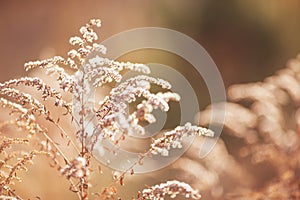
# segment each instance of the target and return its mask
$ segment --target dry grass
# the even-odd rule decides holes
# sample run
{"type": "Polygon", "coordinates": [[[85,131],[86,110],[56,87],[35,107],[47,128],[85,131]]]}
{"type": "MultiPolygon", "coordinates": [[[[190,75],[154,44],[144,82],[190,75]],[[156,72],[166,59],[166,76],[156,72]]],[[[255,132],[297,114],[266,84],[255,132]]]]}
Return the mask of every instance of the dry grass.
{"type": "MultiPolygon", "coordinates": [[[[267,199],[271,200],[284,199],[300,199],[299,179],[300,159],[300,149],[299,144],[300,134],[299,130],[300,94],[300,55],[297,58],[290,61],[286,67],[261,82],[233,85],[228,90],[228,96],[229,100],[226,104],[226,114],[224,135],[222,136],[226,146],[216,157],[226,157],[230,156],[236,164],[236,168],[231,165],[223,166],[236,172],[237,167],[242,169],[247,172],[239,175],[239,183],[234,184],[226,190],[228,199],[267,199]],[[243,184],[246,182],[250,184],[243,184]]],[[[200,124],[204,125],[209,123],[209,117],[211,114],[211,107],[209,107],[200,114],[200,124]]],[[[229,175],[226,179],[233,179],[233,176],[229,175]]],[[[222,177],[222,172],[217,175],[222,177]]]]}
{"type": "MultiPolygon", "coordinates": [[[[213,132],[207,129],[187,124],[174,130],[166,132],[158,138],[154,139],[147,152],[141,154],[139,160],[122,172],[114,174],[112,182],[102,188],[96,188],[91,180],[96,170],[93,166],[96,162],[93,158],[95,153],[101,155],[106,151],[114,151],[108,148],[103,141],[108,141],[118,147],[119,143],[126,142],[126,137],[134,133],[144,134],[144,128],[139,124],[143,122],[152,123],[156,120],[152,113],[153,109],[160,109],[165,112],[169,110],[168,101],[179,101],[180,95],[167,91],[172,87],[167,81],[145,75],[140,75],[125,81],[113,88],[107,96],[103,98],[98,107],[94,108],[95,102],[93,97],[94,87],[101,87],[112,82],[120,82],[122,78],[122,70],[132,70],[146,74],[150,73],[149,67],[141,64],[117,62],[100,56],[105,54],[107,48],[94,42],[99,38],[92,28],[101,26],[101,21],[93,19],[80,29],[81,36],[72,37],[69,42],[75,47],[68,52],[68,58],[57,56],[44,60],[25,63],[25,69],[30,70],[41,67],[47,74],[52,75],[56,78],[56,86],[47,85],[42,79],[35,77],[25,77],[10,80],[0,84],[0,104],[3,108],[3,115],[1,119],[0,150],[0,189],[1,199],[24,199],[14,185],[18,182],[22,185],[23,177],[21,171],[26,171],[30,169],[29,165],[35,165],[37,157],[44,156],[48,158],[51,167],[57,170],[57,176],[64,176],[69,182],[70,188],[61,188],[76,193],[79,199],[118,199],[117,184],[124,185],[125,174],[134,174],[134,166],[141,164],[144,158],[156,154],[167,156],[171,148],[182,148],[181,139],[190,135],[207,136],[213,136],[213,132]],[[125,113],[129,103],[135,102],[138,96],[144,99],[132,113],[125,113]],[[160,86],[167,92],[152,93],[150,89],[152,84],[160,86]],[[41,99],[36,93],[41,93],[41,99]],[[5,115],[8,111],[10,115],[5,115]]],[[[137,194],[137,199],[163,199],[166,194],[173,198],[181,194],[188,198],[197,199],[201,197],[197,190],[192,189],[188,184],[177,181],[169,181],[143,190],[137,194]]],[[[97,163],[96,164],[101,172],[101,165],[97,163]]],[[[38,199],[40,194],[34,194],[38,199]]]]}

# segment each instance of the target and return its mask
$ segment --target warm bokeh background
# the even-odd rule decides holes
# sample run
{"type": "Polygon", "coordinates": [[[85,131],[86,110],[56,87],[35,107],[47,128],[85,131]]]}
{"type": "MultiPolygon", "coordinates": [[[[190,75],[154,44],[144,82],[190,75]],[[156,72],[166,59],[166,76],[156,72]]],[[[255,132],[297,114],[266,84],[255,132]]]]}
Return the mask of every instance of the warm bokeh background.
{"type": "MultiPolygon", "coordinates": [[[[101,41],[122,31],[134,28],[149,26],[165,27],[176,30],[188,35],[203,45],[218,66],[226,86],[236,83],[241,83],[261,80],[278,69],[284,66],[287,60],[296,56],[300,51],[300,0],[278,1],[244,0],[245,1],[231,0],[227,1],[209,0],[198,1],[194,0],[187,1],[175,0],[147,0],[143,1],[135,0],[102,1],[98,0],[72,1],[35,1],[31,0],[23,1],[12,0],[8,1],[0,0],[0,57],[1,61],[0,68],[0,81],[4,81],[9,79],[26,75],[23,69],[23,63],[29,60],[33,60],[54,54],[63,55],[71,48],[67,41],[69,37],[77,34],[80,26],[84,24],[91,18],[101,18],[103,27],[98,31],[101,41]]],[[[49,182],[48,194],[45,188],[36,188],[38,194],[42,193],[41,196],[51,199],[59,198],[63,194],[58,191],[60,184],[49,182]]],[[[154,56],[153,60],[147,56],[146,62],[157,62],[161,59],[154,56]]],[[[130,62],[143,61],[141,58],[130,56],[130,62]]],[[[205,100],[201,106],[205,106],[209,103],[208,96],[201,96],[205,100]]],[[[37,172],[39,177],[43,177],[45,172],[37,172]]],[[[170,66],[173,61],[166,61],[170,66]]],[[[62,178],[57,178],[58,183],[62,178]]]]}
{"type": "Polygon", "coordinates": [[[234,1],[219,2],[215,0],[205,1],[190,1],[186,2],[173,0],[161,1],[141,1],[137,0],[129,1],[57,1],[48,2],[34,1],[0,1],[0,24],[1,30],[0,34],[1,76],[2,81],[9,78],[26,74],[22,68],[24,61],[39,58],[48,48],[53,48],[57,54],[63,55],[70,47],[66,42],[70,36],[76,34],[79,26],[83,24],[90,18],[99,18],[104,22],[99,39],[105,39],[112,35],[128,29],[147,26],[155,26],[169,28],[182,32],[196,40],[204,46],[216,63],[223,76],[226,85],[238,82],[246,82],[252,80],[259,80],[274,71],[274,69],[282,67],[289,58],[293,57],[299,52],[300,44],[300,4],[298,0],[263,2],[258,0],[234,1]]]}

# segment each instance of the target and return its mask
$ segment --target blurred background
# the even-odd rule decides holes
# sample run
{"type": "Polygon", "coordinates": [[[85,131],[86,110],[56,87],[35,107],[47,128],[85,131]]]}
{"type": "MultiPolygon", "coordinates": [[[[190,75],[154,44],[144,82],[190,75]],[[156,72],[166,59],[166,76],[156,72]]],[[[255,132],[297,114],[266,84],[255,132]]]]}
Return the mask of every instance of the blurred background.
{"type": "Polygon", "coordinates": [[[294,57],[299,53],[300,45],[300,4],[298,0],[264,2],[257,0],[247,0],[243,1],[233,0],[222,2],[215,0],[193,0],[186,2],[178,0],[153,1],[126,0],[112,1],[58,1],[44,2],[30,1],[22,2],[1,0],[0,5],[0,20],[1,32],[0,39],[1,73],[0,77],[1,81],[14,77],[24,75],[23,63],[29,60],[34,60],[52,51],[52,54],[64,55],[70,46],[67,42],[69,37],[78,33],[78,28],[91,18],[100,18],[104,24],[99,32],[100,41],[124,30],[147,26],[155,26],[173,29],[188,35],[200,43],[209,53],[217,65],[227,86],[233,83],[260,80],[285,64],[288,59],[294,57]]]}
{"type": "MultiPolygon", "coordinates": [[[[104,40],[117,33],[134,28],[151,26],[169,28],[186,34],[201,44],[207,51],[215,62],[222,76],[226,87],[235,83],[243,83],[262,80],[284,66],[289,59],[295,57],[300,51],[300,0],[276,1],[246,0],[242,1],[234,0],[223,1],[213,0],[192,0],[188,1],[174,0],[166,0],[162,1],[156,0],[130,0],[106,1],[102,0],[68,1],[35,1],[31,0],[23,1],[10,0],[10,1],[0,0],[0,57],[1,61],[0,68],[0,82],[27,75],[23,68],[25,62],[55,55],[65,55],[71,47],[68,43],[69,37],[78,34],[79,27],[92,18],[98,18],[102,20],[102,28],[96,31],[99,35],[99,41],[104,40]]],[[[61,195],[69,195],[61,187],[59,183],[62,178],[49,177],[49,182],[44,186],[38,187],[41,181],[45,181],[44,175],[49,173],[49,170],[41,171],[37,170],[33,173],[38,177],[34,189],[24,188],[24,194],[28,191],[27,197],[33,198],[35,192],[40,196],[46,199],[63,199],[61,195]]],[[[175,58],[149,51],[150,52],[136,52],[136,54],[125,55],[121,60],[128,60],[132,62],[154,62],[166,64],[180,70],[184,75],[188,76],[192,73],[188,69],[183,61],[178,62],[175,58]]],[[[193,84],[197,93],[202,100],[200,105],[202,109],[209,104],[209,97],[204,84],[193,84]]],[[[131,183],[132,191],[143,188],[145,182],[144,178],[139,177],[131,183]]],[[[161,178],[151,177],[152,183],[163,181],[162,174],[173,177],[166,169],[156,175],[161,178]]],[[[130,192],[124,199],[128,199],[136,193],[130,192]]],[[[216,189],[216,197],[221,193],[216,189]]],[[[76,197],[71,195],[65,198],[76,197]]],[[[67,185],[67,181],[61,183],[67,185]]]]}

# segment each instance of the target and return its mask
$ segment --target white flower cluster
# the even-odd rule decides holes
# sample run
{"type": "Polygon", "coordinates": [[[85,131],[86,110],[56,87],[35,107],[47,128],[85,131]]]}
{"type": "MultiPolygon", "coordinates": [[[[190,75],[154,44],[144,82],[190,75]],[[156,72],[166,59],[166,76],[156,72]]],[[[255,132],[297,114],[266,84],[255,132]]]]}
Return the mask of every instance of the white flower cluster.
{"type": "Polygon", "coordinates": [[[87,166],[87,163],[85,158],[81,157],[77,157],[77,158],[71,161],[70,164],[65,165],[64,167],[60,169],[60,172],[68,178],[68,179],[73,178],[80,178],[89,176],[90,172],[87,166]]]}
{"type": "Polygon", "coordinates": [[[155,109],[159,108],[164,111],[168,111],[169,107],[168,103],[170,100],[177,101],[180,99],[179,95],[175,93],[169,92],[163,93],[159,93],[155,94],[150,92],[151,83],[154,84],[159,85],[163,88],[170,89],[171,85],[167,82],[163,80],[143,75],[141,75],[129,79],[112,89],[110,93],[104,100],[100,105],[100,107],[97,113],[101,125],[102,132],[109,136],[111,138],[115,138],[115,135],[119,133],[123,134],[130,134],[135,133],[144,134],[145,132],[144,128],[138,123],[142,121],[146,121],[149,123],[155,123],[155,117],[150,113],[155,109]],[[141,103],[137,105],[137,110],[130,114],[125,112],[126,108],[127,108],[129,103],[135,102],[137,97],[142,97],[146,99],[141,103]]]}
{"type": "Polygon", "coordinates": [[[201,127],[196,126],[192,126],[191,123],[187,123],[183,126],[179,126],[175,128],[175,129],[165,133],[164,134],[163,136],[154,140],[151,145],[151,150],[149,151],[153,154],[160,154],[163,156],[168,156],[169,154],[169,150],[172,148],[182,148],[182,140],[184,137],[191,136],[207,136],[212,137],[214,136],[214,132],[208,129],[201,127]]]}
{"type": "Polygon", "coordinates": [[[172,181],[167,181],[166,183],[162,183],[143,190],[142,193],[142,197],[143,199],[160,200],[164,200],[167,195],[171,198],[176,198],[177,195],[182,195],[186,198],[198,199],[202,198],[198,191],[193,189],[189,184],[182,182],[174,180],[172,181]]]}

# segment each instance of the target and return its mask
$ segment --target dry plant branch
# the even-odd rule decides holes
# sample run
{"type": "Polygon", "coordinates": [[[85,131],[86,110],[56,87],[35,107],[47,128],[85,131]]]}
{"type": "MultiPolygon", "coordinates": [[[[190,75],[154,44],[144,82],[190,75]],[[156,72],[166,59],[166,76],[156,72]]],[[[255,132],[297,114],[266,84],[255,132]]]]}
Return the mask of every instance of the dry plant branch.
{"type": "MultiPolygon", "coordinates": [[[[0,135],[0,178],[0,197],[8,199],[23,199],[13,188],[12,183],[14,179],[19,180],[23,178],[16,175],[16,171],[26,169],[27,163],[34,164],[33,158],[42,154],[48,156],[50,160],[50,166],[54,168],[70,182],[70,190],[78,195],[80,200],[91,198],[90,188],[93,187],[91,180],[92,172],[91,165],[94,149],[100,152],[107,150],[102,141],[107,140],[118,146],[121,140],[126,142],[126,137],[134,133],[145,134],[144,128],[139,122],[155,123],[156,119],[152,113],[153,109],[160,109],[166,113],[169,109],[169,101],[180,101],[180,95],[169,91],[154,93],[150,91],[151,85],[155,84],[166,90],[171,89],[171,84],[164,80],[146,75],[140,75],[124,81],[117,86],[111,89],[110,93],[100,102],[99,107],[91,109],[90,105],[96,103],[90,98],[93,91],[90,87],[100,87],[112,82],[121,82],[123,70],[132,70],[144,74],[150,74],[150,69],[146,65],[135,63],[116,61],[100,56],[106,54],[106,47],[94,42],[99,38],[93,28],[101,26],[101,21],[97,19],[92,19],[87,24],[80,28],[80,36],[71,37],[69,43],[75,47],[68,52],[67,59],[59,56],[39,61],[31,61],[25,64],[25,71],[37,68],[45,69],[48,74],[55,76],[60,87],[57,91],[38,77],[25,77],[10,80],[0,84],[0,92],[1,96],[0,103],[2,107],[11,111],[12,119],[1,123],[3,130],[0,135]],[[64,112],[76,129],[74,132],[69,132],[60,122],[60,117],[56,119],[46,103],[50,99],[54,100],[53,105],[64,112]],[[22,87],[34,88],[42,93],[42,101],[33,95],[22,91],[22,87]],[[138,97],[145,99],[137,105],[136,110],[130,113],[124,112],[129,103],[135,102],[138,97]],[[7,126],[16,127],[23,130],[22,134],[4,130],[7,126]],[[59,134],[52,133],[47,128],[49,123],[58,130],[59,134]],[[73,102],[65,101],[63,93],[73,97],[73,102]],[[14,146],[23,144],[29,147],[28,149],[20,150],[14,146]],[[93,116],[97,117],[97,124],[93,127],[90,122],[95,120],[93,116]],[[41,116],[46,120],[45,124],[37,120],[41,116]],[[64,67],[68,67],[72,70],[72,74],[67,73],[64,67]],[[69,146],[73,148],[66,152],[65,148],[69,146]],[[59,136],[61,142],[55,142],[59,136]],[[99,54],[92,56],[94,52],[99,54]]],[[[187,123],[163,134],[160,138],[154,139],[148,151],[140,157],[138,161],[118,176],[114,177],[114,181],[102,190],[98,195],[100,199],[116,199],[117,193],[115,186],[118,182],[123,185],[126,173],[134,174],[133,167],[142,163],[143,159],[153,154],[160,154],[167,157],[172,148],[182,148],[182,138],[190,136],[204,136],[213,137],[213,131],[187,123]]],[[[138,199],[164,199],[165,194],[173,198],[180,194],[187,198],[200,199],[200,194],[189,185],[178,181],[168,181],[168,182],[144,189],[138,199]]]]}

